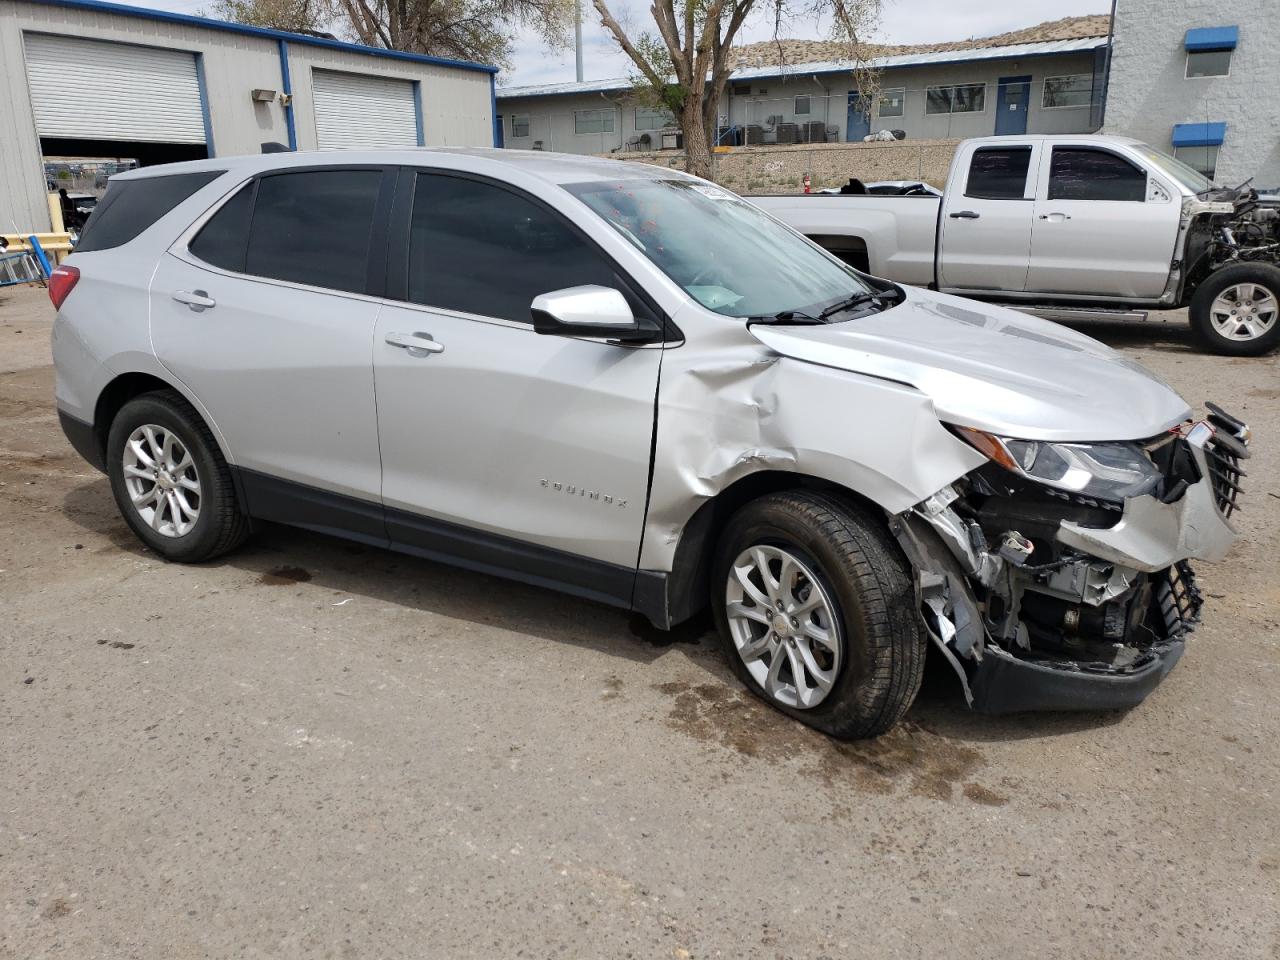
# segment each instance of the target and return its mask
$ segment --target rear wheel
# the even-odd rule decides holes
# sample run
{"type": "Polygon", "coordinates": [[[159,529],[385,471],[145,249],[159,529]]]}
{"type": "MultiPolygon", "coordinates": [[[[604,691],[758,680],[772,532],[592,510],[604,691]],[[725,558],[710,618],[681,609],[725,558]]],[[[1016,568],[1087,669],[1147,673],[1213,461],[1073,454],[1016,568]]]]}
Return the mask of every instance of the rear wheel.
{"type": "Polygon", "coordinates": [[[1266,354],[1280,345],[1280,269],[1267,263],[1230,265],[1210,275],[1198,288],[1190,304],[1190,320],[1196,335],[1209,350],[1220,354],[1238,356],[1258,356],[1266,354]]]}
{"type": "Polygon", "coordinates": [[[919,689],[925,654],[910,567],[877,516],[831,497],[806,491],[772,494],[746,505],[731,519],[719,545],[713,579],[712,602],[724,648],[735,673],[756,694],[787,714],[836,738],[851,739],[876,736],[890,729],[907,710],[919,689]]]}
{"type": "Polygon", "coordinates": [[[113,494],[124,519],[141,541],[167,559],[182,562],[198,562],[210,559],[237,547],[249,533],[249,522],[237,502],[230,471],[208,427],[189,403],[177,393],[166,391],[141,395],[124,404],[111,424],[107,446],[107,463],[113,494]]]}

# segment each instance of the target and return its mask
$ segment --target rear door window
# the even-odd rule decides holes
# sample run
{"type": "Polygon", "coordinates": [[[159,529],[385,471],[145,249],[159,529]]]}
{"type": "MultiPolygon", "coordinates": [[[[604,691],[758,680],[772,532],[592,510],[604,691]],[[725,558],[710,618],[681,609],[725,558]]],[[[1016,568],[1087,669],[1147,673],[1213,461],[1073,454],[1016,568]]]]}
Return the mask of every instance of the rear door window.
{"type": "Polygon", "coordinates": [[[249,228],[245,272],[257,276],[348,292],[365,293],[375,212],[383,171],[366,169],[307,171],[264,176],[259,182],[249,228]]]}
{"type": "Polygon", "coordinates": [[[1032,151],[1030,147],[1010,147],[1006,148],[985,148],[976,150],[971,159],[968,179],[965,191],[966,197],[988,199],[1024,199],[1032,151]]]}
{"type": "Polygon", "coordinates": [[[114,248],[130,242],[197,191],[222,175],[225,171],[218,170],[150,177],[112,182],[103,200],[95,208],[75,248],[77,253],[92,252],[114,248]]]}
{"type": "Polygon", "coordinates": [[[1147,179],[1146,174],[1122,157],[1107,151],[1082,147],[1054,147],[1052,155],[1047,196],[1049,200],[1092,200],[1141,202],[1145,200],[1147,179]]]}

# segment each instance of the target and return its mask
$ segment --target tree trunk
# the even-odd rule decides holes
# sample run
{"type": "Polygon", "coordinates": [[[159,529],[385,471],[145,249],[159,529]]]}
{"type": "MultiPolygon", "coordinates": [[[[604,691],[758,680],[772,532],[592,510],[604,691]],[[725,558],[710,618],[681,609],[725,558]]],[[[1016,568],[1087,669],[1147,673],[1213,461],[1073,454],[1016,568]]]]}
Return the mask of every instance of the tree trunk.
{"type": "Polygon", "coordinates": [[[709,180],[713,179],[713,163],[710,142],[703,112],[703,96],[691,92],[686,95],[681,114],[681,127],[683,135],[686,158],[686,172],[709,180]]]}

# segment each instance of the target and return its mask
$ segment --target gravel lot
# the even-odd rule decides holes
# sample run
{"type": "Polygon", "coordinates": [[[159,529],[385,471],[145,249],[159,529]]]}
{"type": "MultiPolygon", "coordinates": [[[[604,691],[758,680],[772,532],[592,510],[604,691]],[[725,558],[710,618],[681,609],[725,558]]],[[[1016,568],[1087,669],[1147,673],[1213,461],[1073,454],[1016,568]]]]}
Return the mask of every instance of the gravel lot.
{"type": "Polygon", "coordinates": [[[77,458],[57,429],[48,346],[51,311],[41,290],[9,290],[0,294],[0,950],[2,958],[421,957],[1280,957],[1280,471],[1280,367],[1277,360],[1229,360],[1195,353],[1184,322],[1088,329],[1161,373],[1194,402],[1213,397],[1256,428],[1240,541],[1224,564],[1201,568],[1208,614],[1180,666],[1144,705],[1126,715],[1034,715],[996,719],[970,715],[942,669],[931,667],[923,695],[902,726],[875,743],[835,745],[746,697],[703,628],[663,636],[608,608],[286,528],[269,528],[238,554],[204,567],[168,566],[143,549],[118,517],[105,479],[77,458]]]}

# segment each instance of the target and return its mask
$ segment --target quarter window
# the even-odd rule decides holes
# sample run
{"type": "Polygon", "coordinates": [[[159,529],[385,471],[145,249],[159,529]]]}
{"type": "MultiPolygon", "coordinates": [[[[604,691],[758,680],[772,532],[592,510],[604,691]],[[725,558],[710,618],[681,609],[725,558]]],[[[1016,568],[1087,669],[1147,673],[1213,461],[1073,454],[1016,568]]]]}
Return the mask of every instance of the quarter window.
{"type": "Polygon", "coordinates": [[[614,132],[614,111],[610,109],[589,110],[575,111],[575,134],[614,132]]]}
{"type": "Polygon", "coordinates": [[[985,108],[985,83],[948,86],[931,86],[926,88],[926,114],[945,114],[975,112],[983,112],[985,108]]]}
{"type": "Polygon", "coordinates": [[[530,119],[529,115],[512,115],[511,120],[511,134],[512,138],[527,138],[530,134],[530,119]]]}
{"type": "Polygon", "coordinates": [[[597,250],[553,213],[524,197],[494,185],[463,178],[432,174],[418,175],[412,208],[409,250],[408,299],[413,303],[530,324],[530,305],[536,295],[592,283],[621,290],[622,285],[613,268],[597,250]]]}
{"type": "Polygon", "coordinates": [[[972,198],[995,199],[1023,199],[1032,151],[1030,147],[988,148],[976,150],[971,160],[965,195],[972,198]]]}
{"type": "Polygon", "coordinates": [[[1047,196],[1051,200],[1096,200],[1141,202],[1145,199],[1147,178],[1145,173],[1123,158],[1110,152],[1090,148],[1054,147],[1052,156],[1047,196]]]}
{"type": "Polygon", "coordinates": [[[1042,99],[1042,106],[1047,109],[1070,107],[1086,107],[1091,105],[1093,94],[1093,76],[1087,75],[1052,77],[1045,78],[1042,99]]]}
{"type": "Polygon", "coordinates": [[[365,292],[374,213],[382,176],[379,170],[329,170],[271,175],[260,179],[248,237],[246,272],[253,275],[349,292],[365,292]]]}
{"type": "Polygon", "coordinates": [[[1223,50],[1189,51],[1187,55],[1186,78],[1200,78],[1225,76],[1229,75],[1232,49],[1223,50]]]}
{"type": "Polygon", "coordinates": [[[237,273],[245,273],[246,250],[254,187],[254,183],[250,182],[243,187],[206,222],[189,246],[189,251],[201,260],[214,266],[237,273]]]}
{"type": "Polygon", "coordinates": [[[659,130],[674,125],[674,117],[670,112],[662,108],[637,107],[635,111],[635,127],[636,131],[659,130]]]}
{"type": "Polygon", "coordinates": [[[882,118],[893,117],[899,117],[904,116],[905,88],[881,90],[878,101],[878,116],[882,118]]]}

